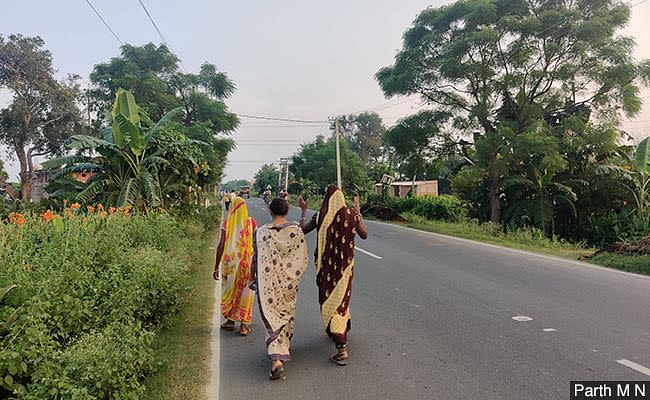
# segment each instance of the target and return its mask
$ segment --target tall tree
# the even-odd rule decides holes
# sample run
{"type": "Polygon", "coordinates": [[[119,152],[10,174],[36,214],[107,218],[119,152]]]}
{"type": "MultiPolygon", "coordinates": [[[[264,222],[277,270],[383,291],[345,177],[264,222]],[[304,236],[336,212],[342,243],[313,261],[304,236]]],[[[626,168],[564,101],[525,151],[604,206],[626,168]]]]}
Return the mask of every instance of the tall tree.
{"type": "Polygon", "coordinates": [[[456,147],[445,126],[450,116],[445,112],[439,112],[423,111],[400,121],[385,133],[384,140],[393,150],[396,157],[395,163],[399,172],[414,180],[424,176],[434,161],[456,147]]]}
{"type": "Polygon", "coordinates": [[[157,46],[150,43],[143,46],[124,45],[121,49],[121,55],[101,64],[95,66],[90,78],[95,87],[91,92],[100,121],[109,119],[101,111],[109,109],[116,91],[121,88],[132,91],[144,110],[155,120],[160,119],[165,113],[179,107],[184,111],[182,121],[187,126],[202,124],[212,130],[215,134],[223,132],[228,133],[235,129],[239,122],[237,116],[229,111],[224,101],[234,93],[235,86],[225,73],[219,72],[214,65],[207,63],[203,64],[198,74],[184,73],[180,71],[178,58],[164,45],[157,46]]]}
{"type": "Polygon", "coordinates": [[[266,190],[266,187],[271,186],[273,192],[277,192],[279,189],[279,170],[272,164],[264,164],[260,169],[254,176],[255,182],[255,186],[257,191],[261,193],[266,190]]]}
{"type": "Polygon", "coordinates": [[[0,35],[0,89],[7,89],[14,95],[11,104],[0,112],[0,142],[7,145],[19,162],[20,170],[21,196],[23,201],[29,201],[31,194],[31,178],[35,170],[34,159],[40,156],[62,154],[67,139],[72,135],[82,130],[82,119],[78,104],[80,93],[77,77],[73,76],[64,81],[56,80],[51,53],[44,48],[45,42],[39,37],[25,37],[21,35],[11,35],[6,38],[0,35]]]}
{"type": "MultiPolygon", "coordinates": [[[[371,163],[377,161],[382,155],[382,137],[386,129],[380,116],[374,112],[363,112],[365,113],[345,115],[338,117],[340,128],[340,134],[347,140],[352,151],[358,154],[361,160],[365,163],[371,163]]],[[[333,123],[330,128],[333,134],[335,132],[335,124],[333,123]]]]}
{"type": "Polygon", "coordinates": [[[483,154],[490,194],[491,220],[497,223],[501,217],[501,191],[504,175],[501,160],[506,149],[510,147],[499,130],[501,123],[500,113],[506,112],[516,135],[524,133],[539,119],[552,120],[554,116],[582,107],[597,111],[602,118],[619,119],[621,111],[631,117],[640,110],[639,81],[647,83],[650,76],[650,62],[635,63],[632,57],[635,41],[617,33],[630,19],[630,7],[627,3],[610,0],[591,1],[503,0],[462,0],[452,4],[423,11],[405,33],[403,48],[396,56],[394,65],[381,69],[376,76],[386,96],[419,94],[431,104],[456,114],[455,126],[466,132],[477,131],[476,142],[485,142],[479,149],[483,154]]]}
{"type": "MultiPolygon", "coordinates": [[[[296,179],[305,179],[314,183],[322,189],[329,185],[337,182],[336,170],[336,146],[334,138],[326,139],[320,135],[316,140],[301,147],[300,151],[293,155],[290,170],[296,179]]],[[[341,167],[343,186],[344,191],[350,193],[364,191],[371,185],[367,173],[367,168],[356,153],[351,150],[345,138],[341,142],[341,167]]]]}

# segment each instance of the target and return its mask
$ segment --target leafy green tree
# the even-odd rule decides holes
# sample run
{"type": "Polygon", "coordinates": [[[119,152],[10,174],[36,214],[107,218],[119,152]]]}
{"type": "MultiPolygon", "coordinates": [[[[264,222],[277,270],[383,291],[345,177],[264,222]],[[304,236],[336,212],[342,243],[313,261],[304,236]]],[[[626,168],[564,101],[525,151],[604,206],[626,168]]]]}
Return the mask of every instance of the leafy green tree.
{"type": "Polygon", "coordinates": [[[595,110],[603,117],[617,119],[621,111],[630,117],[640,110],[639,82],[647,83],[650,76],[650,61],[635,63],[632,57],[635,41],[616,33],[630,20],[630,5],[610,0],[576,2],[508,0],[462,0],[449,5],[427,9],[421,13],[404,35],[403,48],[396,56],[394,65],[381,69],[376,76],[386,96],[417,94],[439,109],[453,113],[455,117],[454,126],[464,132],[476,131],[477,156],[485,169],[490,195],[490,215],[493,222],[501,220],[501,196],[502,182],[506,174],[501,161],[508,146],[499,130],[503,119],[507,119],[516,134],[524,133],[532,125],[541,119],[549,121],[557,120],[564,112],[584,108],[588,112],[595,110]]]}
{"type": "MultiPolygon", "coordinates": [[[[363,112],[365,113],[345,115],[338,117],[340,133],[347,141],[352,151],[356,153],[364,163],[371,164],[378,161],[383,154],[382,138],[386,129],[380,116],[374,112],[363,112]]],[[[330,128],[333,134],[335,133],[335,125],[333,122],[330,128]]]]}
{"type": "MultiPolygon", "coordinates": [[[[290,170],[296,179],[306,179],[316,184],[321,190],[331,184],[335,184],[337,180],[336,171],[336,143],[334,138],[326,139],[320,135],[316,140],[301,147],[300,151],[293,155],[290,170]]],[[[367,168],[356,153],[351,150],[346,140],[341,139],[341,166],[343,190],[348,193],[356,193],[367,190],[371,183],[367,173],[367,168]]]]}
{"type": "MultiPolygon", "coordinates": [[[[414,180],[425,177],[427,172],[431,167],[434,161],[448,150],[451,139],[445,131],[444,126],[449,119],[449,113],[424,111],[400,121],[385,133],[384,140],[393,150],[395,155],[397,168],[403,175],[414,180]]],[[[454,147],[453,141],[450,147],[454,147]]]]}
{"type": "Polygon", "coordinates": [[[109,108],[115,93],[119,88],[131,90],[143,109],[156,121],[166,113],[179,107],[184,111],[181,120],[185,126],[203,124],[215,133],[230,132],[236,128],[239,122],[237,116],[229,111],[224,101],[234,93],[235,86],[225,73],[219,72],[214,65],[207,63],[203,64],[198,74],[182,73],[179,69],[179,59],[164,45],[157,46],[151,43],[143,46],[124,45],[121,49],[121,56],[113,58],[108,62],[96,65],[90,76],[91,81],[95,87],[91,92],[100,121],[109,119],[101,111],[109,108]]]}
{"type": "Polygon", "coordinates": [[[291,193],[301,196],[306,199],[310,198],[318,193],[318,185],[310,180],[302,178],[298,178],[290,181],[288,191],[291,193]]]}
{"type": "Polygon", "coordinates": [[[545,231],[555,232],[555,212],[557,207],[562,206],[570,208],[575,217],[575,204],[577,196],[571,187],[556,180],[558,173],[566,169],[567,163],[554,136],[543,122],[530,129],[525,133],[517,135],[511,131],[507,132],[502,128],[502,133],[510,135],[511,149],[505,156],[507,162],[510,166],[511,173],[504,178],[503,186],[506,199],[506,203],[513,203],[508,209],[509,215],[508,222],[520,223],[536,226],[545,231]]]}
{"type": "Polygon", "coordinates": [[[276,166],[272,164],[264,164],[260,169],[254,176],[255,182],[255,187],[259,193],[264,192],[269,185],[271,187],[273,192],[277,193],[279,189],[279,175],[280,173],[276,166]]]}
{"type": "MultiPolygon", "coordinates": [[[[13,95],[13,99],[9,106],[0,111],[0,143],[7,145],[11,150],[13,157],[18,159],[20,170],[21,197],[23,201],[29,201],[31,196],[31,178],[35,170],[35,158],[42,156],[59,155],[63,153],[67,139],[75,133],[81,133],[84,129],[78,104],[80,89],[75,75],[64,81],[55,80],[51,53],[44,48],[45,42],[39,37],[25,37],[17,34],[6,37],[0,36],[0,89],[8,89],[13,95]]],[[[15,193],[9,192],[15,199],[15,193]]]]}

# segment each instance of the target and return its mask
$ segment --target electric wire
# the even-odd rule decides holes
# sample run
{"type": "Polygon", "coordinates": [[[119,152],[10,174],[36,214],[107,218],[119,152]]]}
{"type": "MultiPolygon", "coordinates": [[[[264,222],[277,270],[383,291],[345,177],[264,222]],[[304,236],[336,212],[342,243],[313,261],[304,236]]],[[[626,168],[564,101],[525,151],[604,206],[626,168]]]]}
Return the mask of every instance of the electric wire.
{"type": "Polygon", "coordinates": [[[86,0],[86,2],[91,8],[103,24],[110,32],[120,44],[120,45],[124,45],[124,43],[121,39],[116,33],[109,25],[103,17],[90,1],[91,0],[86,0]]]}

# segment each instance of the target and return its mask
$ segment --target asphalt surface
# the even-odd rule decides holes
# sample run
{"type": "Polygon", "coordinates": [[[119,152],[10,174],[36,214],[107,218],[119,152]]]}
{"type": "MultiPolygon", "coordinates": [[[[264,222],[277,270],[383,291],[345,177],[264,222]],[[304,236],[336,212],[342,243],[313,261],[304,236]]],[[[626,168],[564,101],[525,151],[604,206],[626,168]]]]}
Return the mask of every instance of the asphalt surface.
{"type": "MultiPolygon", "coordinates": [[[[350,366],[339,367],[329,362],[327,357],[336,350],[324,334],[318,306],[313,261],[300,289],[291,362],[286,364],[287,380],[271,383],[267,378],[269,366],[265,351],[264,330],[256,307],[251,335],[245,339],[231,332],[221,332],[220,365],[220,399],[487,399],[568,399],[570,380],[650,380],[650,291],[650,278],[562,260],[434,235],[380,223],[368,222],[370,236],[367,241],[358,240],[357,246],[377,257],[357,251],[354,283],[351,302],[352,328],[349,336],[350,366]],[[515,321],[517,315],[532,318],[528,321],[515,321]]],[[[248,209],[260,226],[270,220],[263,201],[251,198],[248,209]]],[[[315,233],[308,236],[311,255],[314,247],[315,233]]],[[[294,208],[288,218],[298,220],[299,212],[294,208]]]]}

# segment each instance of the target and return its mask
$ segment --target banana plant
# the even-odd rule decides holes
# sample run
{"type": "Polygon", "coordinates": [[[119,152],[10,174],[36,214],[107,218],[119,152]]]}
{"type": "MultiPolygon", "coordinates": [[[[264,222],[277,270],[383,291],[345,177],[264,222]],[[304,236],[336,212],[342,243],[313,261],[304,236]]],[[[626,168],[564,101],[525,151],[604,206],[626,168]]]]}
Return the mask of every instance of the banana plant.
{"type": "Polygon", "coordinates": [[[621,166],[609,164],[599,166],[595,171],[597,175],[613,185],[619,186],[633,198],[635,208],[640,216],[644,215],[648,212],[650,205],[650,137],[645,137],[636,148],[634,159],[629,159],[629,166],[621,166]]]}
{"type": "MultiPolygon", "coordinates": [[[[154,124],[143,110],[139,109],[132,92],[119,88],[111,113],[112,125],[102,131],[103,138],[84,135],[74,135],[67,146],[79,154],[50,160],[43,164],[44,168],[53,171],[52,179],[56,180],[70,175],[75,172],[87,171],[97,173],[75,197],[77,201],[86,202],[101,200],[118,206],[133,205],[146,210],[160,206],[162,197],[160,178],[160,170],[170,163],[165,157],[169,151],[186,148],[192,145],[206,145],[204,143],[186,138],[168,141],[164,146],[158,146],[158,139],[164,134],[167,127],[183,113],[180,108],[172,110],[154,124]]],[[[188,156],[189,163],[196,162],[188,156]]]]}

